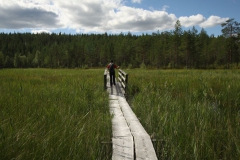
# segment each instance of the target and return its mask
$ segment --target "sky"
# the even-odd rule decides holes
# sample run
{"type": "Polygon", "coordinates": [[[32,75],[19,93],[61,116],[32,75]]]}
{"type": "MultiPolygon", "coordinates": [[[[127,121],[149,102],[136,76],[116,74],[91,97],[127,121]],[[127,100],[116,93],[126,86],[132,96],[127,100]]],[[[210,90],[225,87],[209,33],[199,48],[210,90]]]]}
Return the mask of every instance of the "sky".
{"type": "Polygon", "coordinates": [[[190,30],[194,27],[200,32],[202,28],[206,31],[208,35],[212,35],[217,36],[222,34],[221,29],[222,29],[221,24],[230,18],[234,18],[235,21],[240,22],[240,0],[0,0],[0,33],[14,33],[12,32],[21,33],[29,32],[32,33],[39,33],[43,32],[50,33],[80,34],[103,33],[115,34],[131,32],[133,34],[150,34],[157,31],[161,32],[174,30],[174,26],[179,19],[183,30],[190,30]]]}

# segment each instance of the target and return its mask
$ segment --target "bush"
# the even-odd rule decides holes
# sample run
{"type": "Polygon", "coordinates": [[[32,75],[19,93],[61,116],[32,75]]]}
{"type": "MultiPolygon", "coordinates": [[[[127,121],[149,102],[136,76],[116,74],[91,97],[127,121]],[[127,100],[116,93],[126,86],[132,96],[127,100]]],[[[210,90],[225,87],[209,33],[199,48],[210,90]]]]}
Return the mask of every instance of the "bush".
{"type": "Polygon", "coordinates": [[[143,61],[140,65],[141,70],[142,69],[146,69],[146,66],[144,62],[143,61]]]}
{"type": "Polygon", "coordinates": [[[128,67],[128,69],[132,69],[133,68],[132,64],[129,64],[128,67]]]}

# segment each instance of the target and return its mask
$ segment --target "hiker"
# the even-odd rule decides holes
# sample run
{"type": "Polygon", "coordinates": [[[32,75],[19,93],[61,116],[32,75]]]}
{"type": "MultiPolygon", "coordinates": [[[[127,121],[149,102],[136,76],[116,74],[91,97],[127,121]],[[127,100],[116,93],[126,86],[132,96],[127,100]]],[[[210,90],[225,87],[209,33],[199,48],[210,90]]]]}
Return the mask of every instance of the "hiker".
{"type": "Polygon", "coordinates": [[[115,68],[117,68],[118,70],[119,66],[115,65],[113,62],[113,60],[111,60],[111,64],[110,62],[107,67],[109,71],[110,79],[110,84],[112,88],[112,84],[116,85],[115,82],[115,68]]]}

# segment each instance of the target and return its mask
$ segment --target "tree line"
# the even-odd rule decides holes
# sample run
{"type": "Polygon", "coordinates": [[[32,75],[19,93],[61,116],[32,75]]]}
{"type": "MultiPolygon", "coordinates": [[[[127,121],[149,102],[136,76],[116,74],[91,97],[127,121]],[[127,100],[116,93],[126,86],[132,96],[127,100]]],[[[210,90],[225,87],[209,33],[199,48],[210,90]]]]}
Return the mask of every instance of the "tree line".
{"type": "Polygon", "coordinates": [[[175,29],[171,31],[160,32],[158,31],[151,34],[134,35],[129,32],[126,34],[121,33],[117,35],[115,34],[70,34],[54,33],[50,34],[44,33],[39,34],[23,33],[0,33],[0,68],[33,68],[37,67],[46,68],[84,68],[101,67],[106,66],[108,62],[112,59],[123,68],[193,68],[197,69],[218,68],[240,68],[239,62],[240,60],[240,23],[230,19],[222,24],[222,35],[218,36],[210,35],[203,29],[199,32],[194,28],[183,31],[179,19],[175,25],[175,29]]]}

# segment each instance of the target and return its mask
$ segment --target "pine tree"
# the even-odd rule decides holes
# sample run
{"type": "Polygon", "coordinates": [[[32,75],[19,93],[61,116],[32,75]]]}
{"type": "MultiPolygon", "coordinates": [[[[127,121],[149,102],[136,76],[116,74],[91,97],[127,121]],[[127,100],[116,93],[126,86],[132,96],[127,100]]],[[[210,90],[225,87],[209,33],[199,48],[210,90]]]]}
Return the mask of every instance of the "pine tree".
{"type": "Polygon", "coordinates": [[[4,67],[4,53],[3,55],[2,51],[0,51],[0,69],[4,67]]]}
{"type": "Polygon", "coordinates": [[[180,21],[178,20],[177,20],[175,25],[175,29],[173,33],[173,43],[174,47],[173,45],[174,49],[174,66],[177,66],[178,68],[179,62],[179,48],[181,44],[181,37],[183,33],[180,21]]]}
{"type": "Polygon", "coordinates": [[[227,60],[228,58],[227,68],[229,68],[229,66],[232,62],[234,56],[237,60],[237,64],[238,62],[239,56],[238,51],[236,51],[238,47],[237,44],[239,39],[240,29],[240,23],[239,23],[236,21],[234,21],[234,18],[232,18],[226,21],[226,22],[221,24],[222,27],[225,27],[221,30],[223,34],[223,36],[227,38],[228,54],[227,60]]]}

